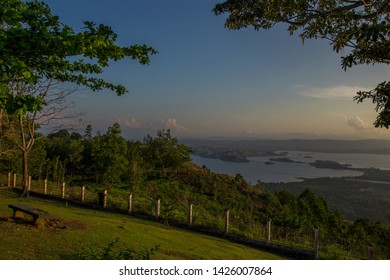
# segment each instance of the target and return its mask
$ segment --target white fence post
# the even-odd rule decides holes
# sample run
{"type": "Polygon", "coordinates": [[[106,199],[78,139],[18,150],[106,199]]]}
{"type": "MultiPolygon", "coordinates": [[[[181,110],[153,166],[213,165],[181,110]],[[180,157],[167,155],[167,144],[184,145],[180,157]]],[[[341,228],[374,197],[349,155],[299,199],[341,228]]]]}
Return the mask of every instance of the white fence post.
{"type": "Polygon", "coordinates": [[[132,211],[132,194],[129,194],[128,201],[128,213],[130,214],[132,211]]]}
{"type": "Polygon", "coordinates": [[[107,196],[108,190],[105,190],[103,193],[103,208],[106,208],[107,206],[107,196]]]}
{"type": "Polygon", "coordinates": [[[230,211],[227,209],[225,209],[225,229],[224,231],[225,235],[228,235],[229,231],[229,217],[230,211]]]}
{"type": "Polygon", "coordinates": [[[46,178],[44,181],[44,193],[46,196],[47,191],[48,181],[46,178]]]}
{"type": "Polygon", "coordinates": [[[193,219],[193,204],[191,203],[189,204],[188,215],[188,225],[192,225],[193,219]]]}
{"type": "Polygon", "coordinates": [[[13,183],[13,187],[16,188],[16,185],[17,175],[18,174],[14,173],[13,183]]]}
{"type": "Polygon", "coordinates": [[[27,191],[28,193],[31,189],[31,176],[28,176],[27,191]]]}
{"type": "Polygon", "coordinates": [[[156,216],[156,220],[158,220],[160,215],[160,199],[159,199],[157,200],[156,201],[156,208],[155,206],[156,210],[155,208],[156,216]]]}
{"type": "Polygon", "coordinates": [[[64,199],[65,197],[65,182],[62,183],[61,194],[61,198],[64,199]]]}
{"type": "Polygon", "coordinates": [[[82,186],[81,189],[81,202],[84,203],[85,199],[85,186],[82,186]]]}

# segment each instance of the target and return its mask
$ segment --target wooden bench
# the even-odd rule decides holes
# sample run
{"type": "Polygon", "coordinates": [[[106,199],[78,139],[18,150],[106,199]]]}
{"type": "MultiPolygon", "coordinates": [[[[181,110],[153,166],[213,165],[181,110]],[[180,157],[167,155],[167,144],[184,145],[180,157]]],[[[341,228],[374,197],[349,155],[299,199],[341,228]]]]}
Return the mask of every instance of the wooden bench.
{"type": "Polygon", "coordinates": [[[30,215],[33,217],[34,223],[36,222],[38,218],[44,216],[48,215],[48,213],[47,212],[30,206],[22,204],[10,204],[9,207],[13,209],[13,218],[15,218],[16,212],[20,211],[30,215]]]}

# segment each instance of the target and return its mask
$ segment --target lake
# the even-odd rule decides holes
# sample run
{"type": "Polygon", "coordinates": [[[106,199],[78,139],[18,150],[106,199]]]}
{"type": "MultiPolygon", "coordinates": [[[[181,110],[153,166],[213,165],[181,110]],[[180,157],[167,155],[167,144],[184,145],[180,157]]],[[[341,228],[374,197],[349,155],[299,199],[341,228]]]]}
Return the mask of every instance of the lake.
{"type": "Polygon", "coordinates": [[[218,173],[223,173],[234,176],[239,173],[250,183],[254,184],[259,180],[263,182],[288,182],[301,181],[301,178],[336,177],[359,176],[363,173],[355,170],[344,170],[317,168],[308,164],[317,160],[335,161],[344,164],[349,164],[353,167],[358,168],[368,168],[373,167],[383,169],[390,170],[390,155],[357,154],[341,153],[317,153],[309,152],[289,151],[286,156],[264,156],[248,157],[249,162],[230,162],[209,158],[205,158],[195,155],[191,155],[194,163],[200,166],[204,165],[213,172],[218,173]],[[295,161],[299,161],[304,163],[286,162],[275,161],[274,164],[264,164],[272,158],[279,158],[284,157],[295,161]]]}

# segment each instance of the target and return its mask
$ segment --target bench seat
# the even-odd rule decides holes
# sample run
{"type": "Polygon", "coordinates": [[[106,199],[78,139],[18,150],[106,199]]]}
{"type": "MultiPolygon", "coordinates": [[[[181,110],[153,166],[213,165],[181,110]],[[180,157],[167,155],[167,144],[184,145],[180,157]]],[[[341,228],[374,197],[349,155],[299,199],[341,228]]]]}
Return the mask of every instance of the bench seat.
{"type": "Polygon", "coordinates": [[[30,215],[33,217],[34,222],[36,222],[39,217],[48,215],[48,213],[47,212],[33,207],[28,205],[20,204],[10,204],[9,207],[13,209],[13,218],[15,218],[16,212],[20,211],[30,215]]]}

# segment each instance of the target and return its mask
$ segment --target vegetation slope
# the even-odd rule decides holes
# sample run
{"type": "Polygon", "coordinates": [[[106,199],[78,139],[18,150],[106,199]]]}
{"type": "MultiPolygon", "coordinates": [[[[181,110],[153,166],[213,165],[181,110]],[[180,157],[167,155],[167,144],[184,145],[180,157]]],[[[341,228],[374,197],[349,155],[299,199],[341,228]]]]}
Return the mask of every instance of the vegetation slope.
{"type": "Polygon", "coordinates": [[[2,190],[0,200],[0,235],[1,241],[0,259],[67,259],[95,257],[100,257],[104,255],[104,250],[110,249],[114,252],[105,255],[106,259],[130,248],[133,252],[132,257],[137,259],[282,259],[279,256],[237,244],[221,239],[178,229],[170,228],[163,224],[144,220],[130,216],[101,211],[90,210],[76,207],[65,207],[65,204],[36,198],[20,198],[14,192],[2,190]],[[37,208],[46,210],[50,215],[35,225],[30,222],[30,217],[19,218],[15,220],[11,219],[12,210],[7,207],[11,203],[23,203],[37,208]]]}
{"type": "MultiPolygon", "coordinates": [[[[42,190],[43,179],[49,179],[49,192],[54,193],[59,190],[59,186],[65,181],[69,198],[80,199],[80,187],[85,185],[91,203],[98,203],[98,193],[108,190],[108,207],[118,209],[126,210],[129,193],[133,195],[133,211],[153,216],[156,200],[161,200],[161,217],[168,226],[171,222],[188,223],[188,205],[193,204],[193,224],[200,227],[216,230],[222,230],[224,226],[224,211],[230,210],[230,234],[263,240],[266,238],[265,229],[267,221],[272,220],[272,241],[313,250],[313,230],[319,227],[323,258],[367,258],[367,244],[374,244],[380,258],[388,258],[390,243],[390,233],[384,226],[366,219],[358,219],[354,222],[346,221],[339,212],[331,210],[326,201],[305,188],[300,194],[293,195],[284,189],[276,192],[267,191],[262,183],[255,186],[249,185],[239,173],[233,177],[228,175],[211,173],[206,167],[199,167],[193,164],[190,159],[191,148],[181,143],[166,130],[159,131],[156,137],[148,136],[142,141],[127,141],[122,137],[120,125],[116,123],[105,134],[97,133],[93,136],[91,126],[87,127],[84,135],[63,130],[46,136],[41,135],[29,158],[30,173],[36,188],[42,190]]],[[[16,152],[7,157],[1,157],[0,164],[3,174],[20,172],[20,160],[16,152]]],[[[7,180],[4,176],[2,182],[7,180]]]]}

